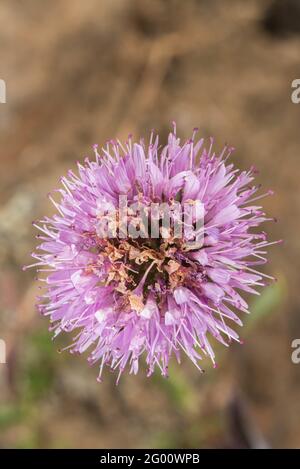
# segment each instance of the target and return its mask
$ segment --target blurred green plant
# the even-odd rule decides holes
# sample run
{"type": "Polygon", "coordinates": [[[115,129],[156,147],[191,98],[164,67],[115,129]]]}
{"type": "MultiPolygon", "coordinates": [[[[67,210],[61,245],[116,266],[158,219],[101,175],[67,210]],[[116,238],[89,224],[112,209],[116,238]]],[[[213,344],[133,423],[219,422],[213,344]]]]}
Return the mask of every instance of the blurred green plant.
{"type": "Polygon", "coordinates": [[[39,417],[39,403],[49,392],[53,388],[55,375],[55,357],[57,353],[50,336],[48,332],[42,329],[33,332],[26,340],[24,347],[24,353],[21,357],[20,363],[21,369],[18,375],[18,394],[12,402],[4,404],[0,406],[0,428],[2,432],[10,427],[26,426],[25,434],[16,439],[16,448],[30,448],[39,447],[39,433],[38,429],[39,417]]]}
{"type": "Polygon", "coordinates": [[[50,336],[48,332],[43,330],[39,330],[31,335],[28,340],[28,354],[27,359],[24,364],[23,377],[24,390],[23,390],[25,399],[30,401],[38,399],[44,396],[51,388],[53,384],[55,373],[55,357],[57,353],[50,336]]]}
{"type": "Polygon", "coordinates": [[[170,378],[166,379],[157,371],[154,373],[153,382],[157,385],[167,394],[168,398],[172,405],[180,411],[184,412],[188,412],[195,408],[196,396],[194,389],[189,382],[183,370],[176,364],[172,363],[170,366],[170,378]]]}
{"type": "Polygon", "coordinates": [[[19,422],[23,418],[24,414],[21,408],[17,406],[13,405],[1,405],[0,408],[0,429],[6,428],[19,422]]]}
{"type": "Polygon", "coordinates": [[[264,289],[260,296],[256,297],[256,299],[252,302],[252,306],[250,308],[251,313],[245,321],[245,335],[252,331],[256,327],[257,327],[262,320],[268,317],[272,313],[276,313],[280,304],[284,301],[286,290],[286,286],[283,279],[279,280],[281,281],[275,283],[264,289]]]}

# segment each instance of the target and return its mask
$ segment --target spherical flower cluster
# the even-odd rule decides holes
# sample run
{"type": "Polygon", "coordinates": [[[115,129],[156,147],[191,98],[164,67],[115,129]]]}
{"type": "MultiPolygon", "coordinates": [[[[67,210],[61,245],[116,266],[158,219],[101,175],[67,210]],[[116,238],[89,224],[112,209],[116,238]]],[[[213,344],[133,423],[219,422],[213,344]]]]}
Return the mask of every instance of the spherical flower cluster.
{"type": "Polygon", "coordinates": [[[95,160],[85,159],[84,164],[78,164],[78,173],[69,170],[67,178],[62,176],[58,202],[50,196],[58,212],[52,218],[46,217],[35,225],[41,232],[38,236],[40,244],[33,255],[39,272],[47,272],[42,279],[45,290],[39,298],[38,309],[44,316],[49,316],[55,337],[62,332],[75,333],[69,348],[72,353],[81,353],[90,350],[88,361],[92,364],[99,363],[99,382],[105,365],[118,372],[118,379],[128,364],[131,373],[138,373],[140,356],[145,357],[149,376],[158,366],[164,376],[168,375],[168,363],[173,354],[179,362],[183,351],[201,372],[199,363],[203,356],[209,356],[215,366],[215,355],[210,342],[212,337],[226,346],[233,340],[239,341],[238,333],[228,324],[235,323],[241,326],[240,312],[248,313],[248,306],[237,290],[257,294],[256,286],[264,285],[263,277],[272,278],[256,271],[256,265],[266,263],[265,248],[268,244],[265,232],[255,229],[268,219],[256,201],[265,195],[254,196],[258,188],[252,184],[255,170],[241,172],[226,162],[233,149],[226,146],[219,156],[213,152],[213,141],[206,147],[203,139],[196,141],[196,128],[191,139],[181,144],[175,129],[169,135],[167,145],[160,148],[157,136],[152,131],[149,144],[134,142],[131,135],[124,146],[120,141],[110,141],[101,151],[94,145],[95,160]],[[172,207],[195,207],[196,202],[201,202],[201,216],[182,221],[176,226],[187,228],[179,236],[175,228],[176,214],[172,207]],[[145,220],[150,220],[154,205],[157,209],[158,237],[146,230],[145,220]],[[161,221],[160,203],[170,207],[170,223],[165,227],[161,221]],[[127,210],[123,217],[120,207],[120,198],[126,198],[127,210]],[[109,227],[104,237],[103,222],[109,227]],[[143,208],[139,211],[131,208],[137,204],[143,208]]]}

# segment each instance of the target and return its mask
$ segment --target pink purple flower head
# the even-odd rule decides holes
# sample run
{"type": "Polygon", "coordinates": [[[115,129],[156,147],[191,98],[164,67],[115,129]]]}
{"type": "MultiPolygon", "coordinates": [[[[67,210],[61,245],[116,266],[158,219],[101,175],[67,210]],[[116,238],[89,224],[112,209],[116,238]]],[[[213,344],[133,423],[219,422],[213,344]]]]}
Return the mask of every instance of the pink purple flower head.
{"type": "Polygon", "coordinates": [[[257,271],[257,266],[266,262],[267,235],[258,227],[268,220],[258,200],[269,193],[257,196],[257,187],[253,184],[254,170],[238,171],[228,160],[233,149],[226,146],[220,154],[214,153],[212,139],[207,146],[203,139],[196,140],[196,128],[190,140],[181,143],[174,126],[166,146],[161,147],[157,136],[152,131],[149,144],[134,142],[131,135],[125,145],[118,141],[111,141],[101,150],[94,144],[95,158],[78,165],[78,172],[69,171],[67,177],[61,177],[61,186],[51,198],[57,212],[52,218],[46,217],[35,225],[41,232],[38,236],[40,243],[33,255],[38,271],[42,273],[43,291],[38,300],[38,309],[45,316],[49,317],[54,337],[63,332],[73,335],[68,349],[75,354],[89,351],[88,362],[99,365],[99,381],[106,365],[117,372],[117,380],[127,366],[131,373],[137,373],[142,356],[146,363],[148,377],[157,366],[163,375],[167,377],[169,360],[174,355],[179,362],[182,354],[186,354],[200,371],[202,357],[209,356],[215,366],[215,356],[212,343],[216,340],[227,346],[232,341],[240,342],[235,325],[242,325],[241,317],[248,312],[248,305],[241,295],[245,292],[257,294],[256,287],[263,286],[270,277],[257,271]],[[200,214],[184,218],[188,207],[194,208],[197,201],[201,206],[200,214]],[[170,223],[164,226],[161,206],[171,208],[168,214],[170,223]],[[155,237],[151,229],[153,219],[156,224],[155,237]],[[120,200],[127,205],[120,206],[120,200]]]}

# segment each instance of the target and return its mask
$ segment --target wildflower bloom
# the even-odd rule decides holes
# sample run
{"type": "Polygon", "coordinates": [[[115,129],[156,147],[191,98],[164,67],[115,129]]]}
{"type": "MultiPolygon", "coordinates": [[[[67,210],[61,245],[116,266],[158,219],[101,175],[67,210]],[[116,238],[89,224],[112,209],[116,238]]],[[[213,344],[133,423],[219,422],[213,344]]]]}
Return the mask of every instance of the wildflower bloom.
{"type": "MultiPolygon", "coordinates": [[[[105,364],[118,371],[118,380],[127,364],[133,374],[138,372],[140,356],[144,354],[150,376],[157,365],[163,375],[167,376],[170,357],[174,354],[178,361],[183,351],[202,372],[199,362],[204,355],[209,356],[215,367],[215,355],[209,340],[213,337],[226,346],[233,340],[240,342],[238,335],[230,326],[230,322],[242,325],[239,313],[248,313],[248,306],[237,290],[258,294],[254,287],[264,285],[263,277],[272,278],[256,271],[256,265],[266,263],[265,248],[268,244],[265,232],[251,232],[268,219],[256,201],[265,195],[253,196],[259,188],[252,185],[255,170],[241,172],[226,162],[233,149],[226,146],[219,156],[213,152],[213,140],[206,149],[203,139],[196,141],[196,128],[190,140],[181,145],[175,129],[169,134],[167,146],[161,148],[153,131],[148,146],[144,142],[134,143],[131,135],[125,145],[118,141],[111,141],[100,151],[94,145],[95,161],[85,160],[84,164],[78,163],[78,175],[69,170],[68,177],[61,177],[62,188],[57,191],[60,197],[58,202],[50,196],[58,212],[51,218],[46,217],[38,224],[33,224],[42,232],[38,236],[41,242],[33,256],[37,261],[38,271],[47,273],[43,280],[46,291],[39,297],[38,308],[44,316],[49,316],[55,337],[62,332],[77,332],[69,348],[71,352],[82,353],[90,349],[88,361],[92,364],[99,363],[99,382],[105,364]],[[188,229],[180,238],[176,236],[173,225],[166,230],[159,224],[159,237],[144,236],[141,218],[135,221],[135,228],[141,229],[137,237],[121,229],[122,219],[119,204],[120,196],[125,197],[128,203],[142,203],[147,219],[151,203],[192,204],[199,200],[203,207],[201,228],[202,242],[191,245],[188,229]],[[110,222],[108,213],[117,213],[114,228],[119,229],[110,237],[101,235],[99,227],[104,220],[110,222]]],[[[127,210],[127,222],[133,221],[133,211],[127,210]]],[[[190,229],[195,227],[195,218],[191,218],[190,229]]]]}

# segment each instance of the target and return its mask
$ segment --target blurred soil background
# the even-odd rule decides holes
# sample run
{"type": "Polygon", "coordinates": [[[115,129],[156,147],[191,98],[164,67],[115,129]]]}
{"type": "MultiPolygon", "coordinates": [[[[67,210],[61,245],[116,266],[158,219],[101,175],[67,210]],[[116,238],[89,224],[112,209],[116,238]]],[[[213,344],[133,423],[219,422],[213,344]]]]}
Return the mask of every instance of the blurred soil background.
{"type": "Polygon", "coordinates": [[[300,337],[299,287],[300,277],[299,248],[300,187],[299,181],[300,133],[300,107],[291,102],[291,82],[300,75],[300,1],[234,0],[0,0],[0,76],[7,84],[7,104],[0,104],[0,138],[1,160],[0,183],[0,337],[7,342],[8,363],[0,365],[0,447],[35,448],[71,447],[179,448],[228,447],[300,447],[300,367],[291,362],[291,341],[300,337]],[[265,272],[278,278],[278,282],[267,288],[260,297],[251,298],[252,315],[244,318],[246,326],[239,332],[246,343],[225,349],[217,346],[218,369],[206,364],[206,373],[202,376],[184,356],[182,367],[173,363],[168,381],[157,374],[151,379],[146,378],[143,370],[135,377],[124,374],[119,386],[115,386],[115,375],[105,371],[103,384],[96,383],[97,369],[88,367],[84,359],[57,352],[60,346],[68,344],[68,336],[52,344],[47,319],[41,319],[33,307],[38,289],[33,270],[22,272],[21,266],[31,262],[30,254],[36,242],[32,220],[54,211],[45,195],[59,184],[59,177],[86,155],[92,156],[92,145],[114,137],[125,139],[129,133],[147,138],[151,129],[156,128],[165,140],[173,119],[177,120],[178,132],[185,140],[196,125],[204,137],[214,136],[218,150],[227,142],[236,147],[232,161],[243,170],[253,165],[259,169],[258,182],[263,184],[263,190],[275,189],[275,196],[264,199],[265,210],[280,221],[265,227],[271,239],[285,238],[284,245],[270,248],[270,263],[265,266],[265,272]]]}

